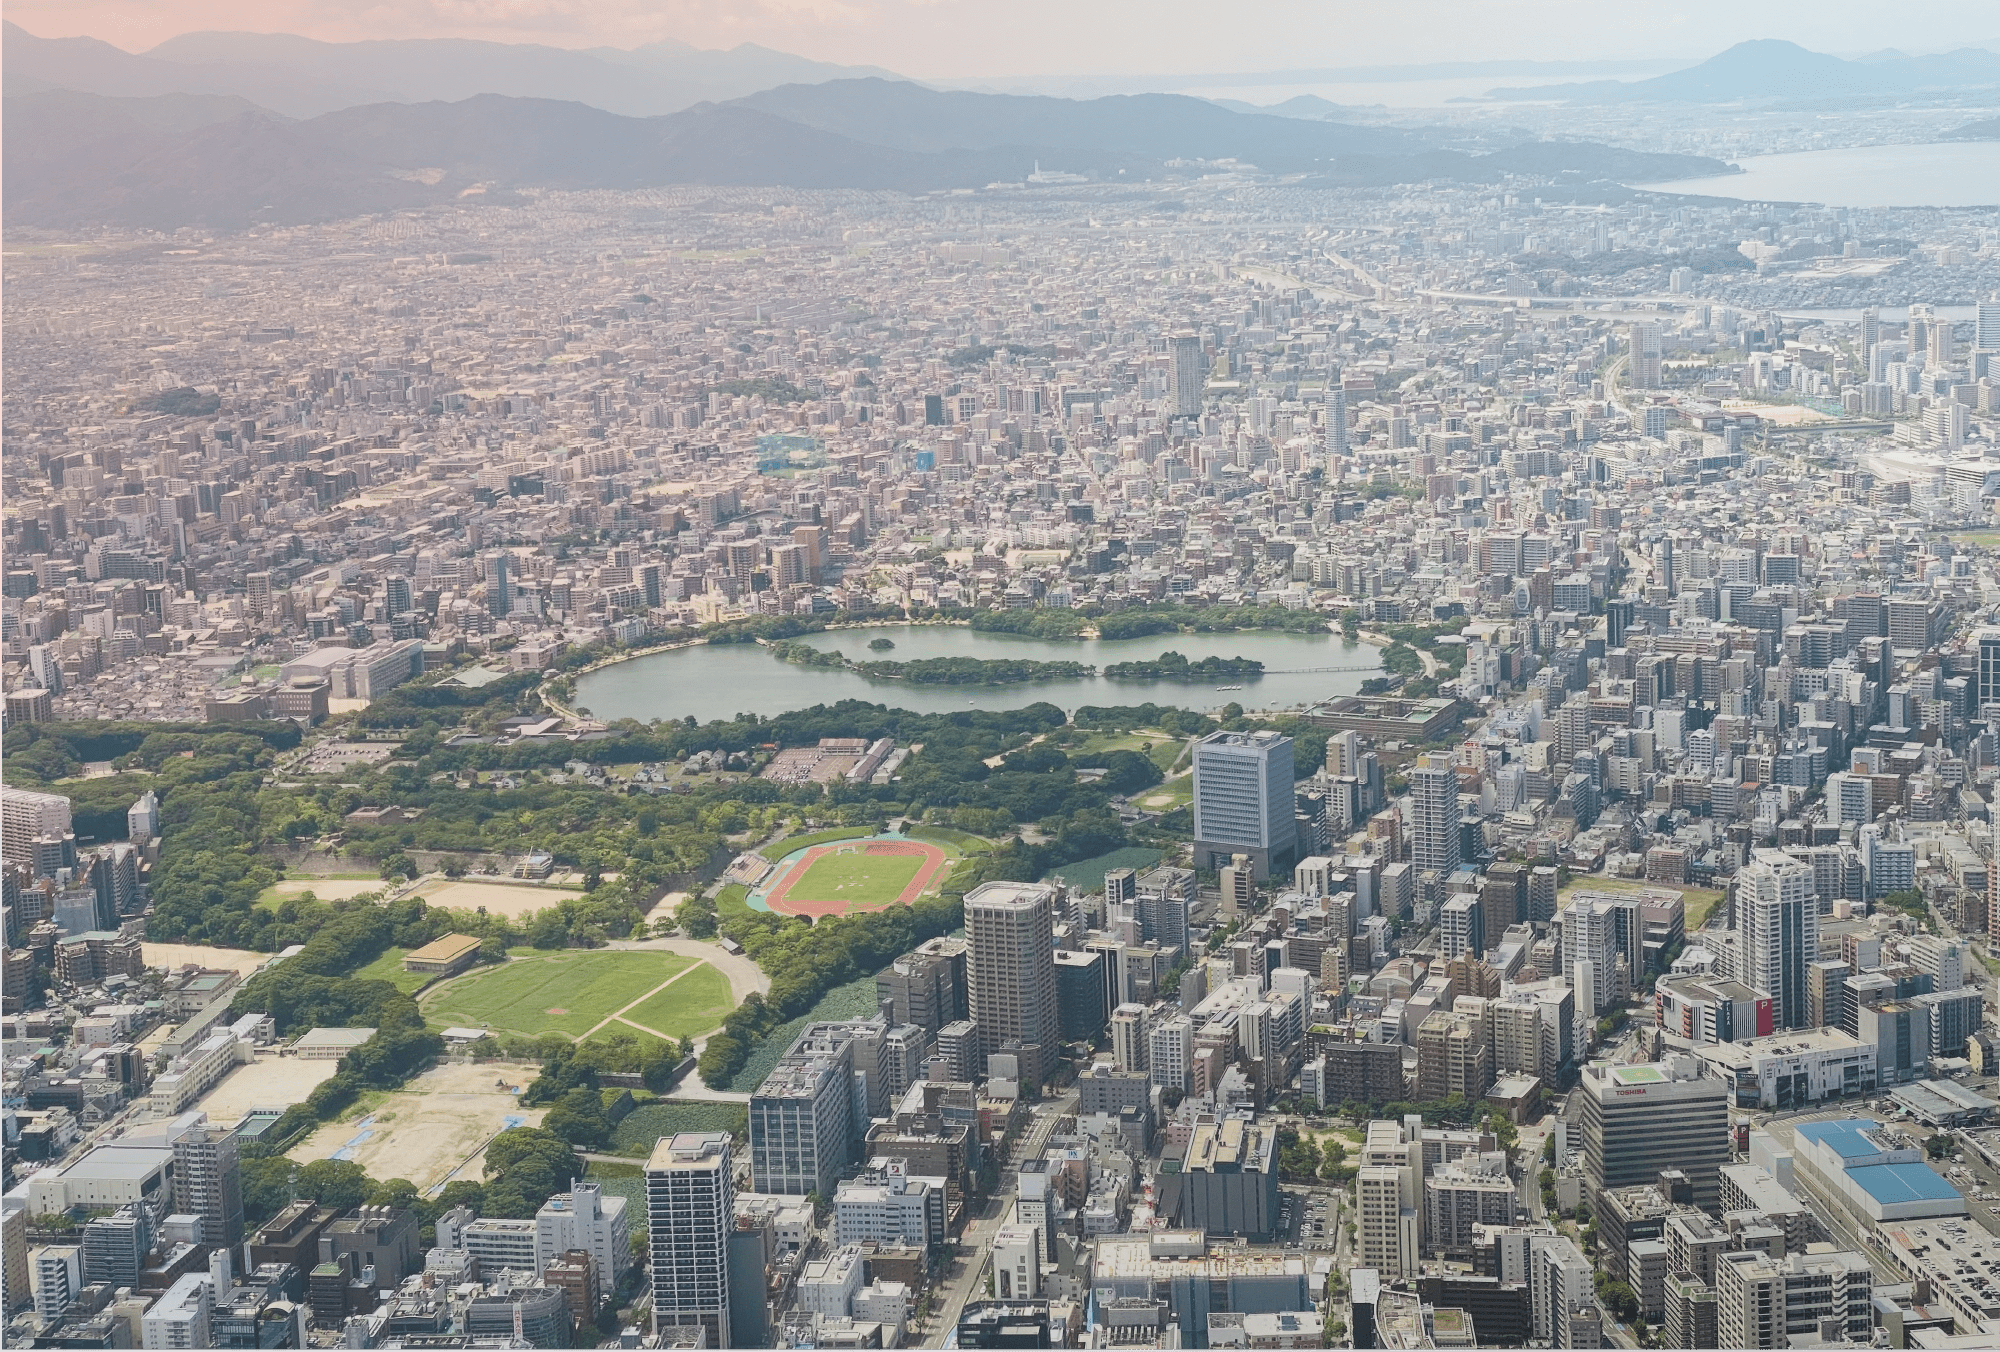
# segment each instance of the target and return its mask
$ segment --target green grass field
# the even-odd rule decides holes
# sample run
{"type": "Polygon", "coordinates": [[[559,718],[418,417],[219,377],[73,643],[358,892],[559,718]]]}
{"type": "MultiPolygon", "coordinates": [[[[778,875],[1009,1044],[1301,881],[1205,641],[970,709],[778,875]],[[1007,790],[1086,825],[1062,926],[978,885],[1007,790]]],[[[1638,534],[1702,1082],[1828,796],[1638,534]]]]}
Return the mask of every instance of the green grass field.
{"type": "Polygon", "coordinates": [[[753,913],[747,905],[748,888],[741,884],[729,884],[719,889],[715,898],[718,920],[725,923],[733,918],[747,916],[753,913]]]}
{"type": "Polygon", "coordinates": [[[1179,739],[1161,732],[1140,730],[1135,732],[1109,731],[1094,731],[1076,747],[1069,749],[1067,753],[1074,764],[1087,765],[1095,763],[1093,758],[1101,757],[1114,750],[1128,750],[1145,756],[1164,772],[1170,772],[1185,750],[1187,745],[1179,739]]]}
{"type": "Polygon", "coordinates": [[[760,851],[765,858],[775,861],[796,851],[816,845],[871,836],[875,833],[873,827],[857,826],[856,827],[832,828],[783,838],[760,851]]]}
{"type": "Polygon", "coordinates": [[[622,1019],[672,1038],[697,1035],[719,1026],[733,1005],[728,979],[718,969],[704,963],[646,1001],[622,1015],[622,1019]]]}
{"type": "Polygon", "coordinates": [[[951,827],[928,825],[910,826],[905,833],[911,840],[938,845],[946,850],[947,854],[958,853],[966,854],[989,853],[992,848],[991,842],[983,837],[951,827]]]}
{"type": "Polygon", "coordinates": [[[407,949],[391,947],[374,961],[351,974],[353,979],[387,981],[404,993],[414,993],[430,979],[429,974],[405,971],[401,965],[407,949]]]}
{"type": "Polygon", "coordinates": [[[802,878],[787,891],[788,899],[808,901],[840,901],[863,904],[882,904],[895,902],[926,862],[922,855],[875,855],[857,852],[824,855],[810,865],[802,878]]]}
{"type": "Polygon", "coordinates": [[[641,1105],[616,1124],[612,1153],[636,1156],[649,1155],[655,1140],[681,1132],[726,1132],[742,1138],[747,1132],[748,1109],[745,1104],[722,1102],[667,1101],[641,1105]]]}
{"type": "Polygon", "coordinates": [[[1060,876],[1085,893],[1103,890],[1105,873],[1112,869],[1126,867],[1142,871],[1149,870],[1161,861],[1161,851],[1144,847],[1128,846],[1107,854],[1062,865],[1050,872],[1043,881],[1050,881],[1060,876]]]}
{"type": "MultiPolygon", "coordinates": [[[[431,989],[420,1002],[427,1021],[436,1026],[482,1027],[529,1036],[556,1031],[578,1039],[616,1011],[637,1000],[694,963],[694,959],[659,952],[566,950],[555,952],[517,950],[507,963],[476,970],[431,989]]],[[[697,986],[689,994],[699,1000],[713,994],[707,986],[697,986]]],[[[628,1025],[613,1023],[606,1030],[634,1031],[628,1025]]]]}

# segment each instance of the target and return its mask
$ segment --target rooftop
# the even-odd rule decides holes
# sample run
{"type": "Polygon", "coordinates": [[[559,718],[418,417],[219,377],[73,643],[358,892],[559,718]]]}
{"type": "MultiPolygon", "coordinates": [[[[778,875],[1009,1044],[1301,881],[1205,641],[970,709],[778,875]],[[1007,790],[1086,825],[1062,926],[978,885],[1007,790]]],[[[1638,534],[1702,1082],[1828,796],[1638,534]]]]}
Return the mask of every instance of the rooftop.
{"type": "Polygon", "coordinates": [[[1848,1170],[1848,1177],[1877,1201],[1886,1206],[1919,1201],[1956,1201],[1961,1195],[1945,1180],[1924,1164],[1909,1162],[1861,1166],[1848,1170]]]}

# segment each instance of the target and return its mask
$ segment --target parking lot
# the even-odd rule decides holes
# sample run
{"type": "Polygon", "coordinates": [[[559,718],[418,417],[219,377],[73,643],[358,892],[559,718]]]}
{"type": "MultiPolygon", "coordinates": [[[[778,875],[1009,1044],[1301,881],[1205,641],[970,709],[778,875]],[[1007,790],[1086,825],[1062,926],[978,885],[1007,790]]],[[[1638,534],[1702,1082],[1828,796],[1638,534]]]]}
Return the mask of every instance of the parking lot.
{"type": "Polygon", "coordinates": [[[1280,1229],[1275,1239],[1284,1246],[1309,1249],[1331,1249],[1337,1245],[1339,1218],[1338,1190],[1329,1185],[1308,1190],[1287,1189],[1281,1193],[1280,1229]]]}

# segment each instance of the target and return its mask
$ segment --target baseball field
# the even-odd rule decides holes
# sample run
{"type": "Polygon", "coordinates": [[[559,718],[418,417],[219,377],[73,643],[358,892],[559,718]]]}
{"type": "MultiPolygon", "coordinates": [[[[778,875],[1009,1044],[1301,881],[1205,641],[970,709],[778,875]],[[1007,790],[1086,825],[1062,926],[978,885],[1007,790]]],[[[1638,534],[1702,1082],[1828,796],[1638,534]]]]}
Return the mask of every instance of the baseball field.
{"type": "Polygon", "coordinates": [[[623,1031],[636,1031],[670,1039],[701,1034],[717,1026],[733,1004],[728,979],[712,965],[678,954],[657,951],[565,950],[557,952],[518,950],[503,964],[481,968],[427,990],[419,1000],[426,1018],[433,1026],[469,1027],[528,1036],[556,1032],[576,1040],[623,1031]]]}

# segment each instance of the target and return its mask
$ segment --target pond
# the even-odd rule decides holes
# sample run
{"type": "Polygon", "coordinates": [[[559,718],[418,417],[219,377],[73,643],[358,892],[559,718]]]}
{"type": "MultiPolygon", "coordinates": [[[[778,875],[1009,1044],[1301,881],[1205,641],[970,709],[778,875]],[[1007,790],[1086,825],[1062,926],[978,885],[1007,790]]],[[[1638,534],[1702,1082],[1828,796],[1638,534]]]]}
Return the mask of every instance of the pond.
{"type": "Polygon", "coordinates": [[[1192,659],[1239,656],[1264,663],[1265,675],[1196,681],[1077,679],[976,686],[920,685],[903,680],[870,678],[839,668],[802,667],[782,662],[759,644],[704,645],[658,653],[605,667],[579,679],[577,701],[599,718],[724,720],[751,710],[765,716],[853,698],[921,712],[1017,708],[1045,700],[1071,711],[1081,706],[1155,703],[1202,711],[1216,711],[1233,702],[1259,710],[1295,709],[1337,695],[1356,693],[1362,681],[1380,673],[1379,648],[1345,641],[1339,633],[1301,634],[1277,631],[1157,635],[1125,640],[1049,640],[980,632],[952,625],[865,626],[808,635],[798,641],[823,650],[837,649],[852,659],[912,660],[939,656],[1081,662],[1094,667],[1154,657],[1171,650],[1192,659]],[[867,644],[878,637],[894,642],[893,650],[871,652],[867,644]]]}

